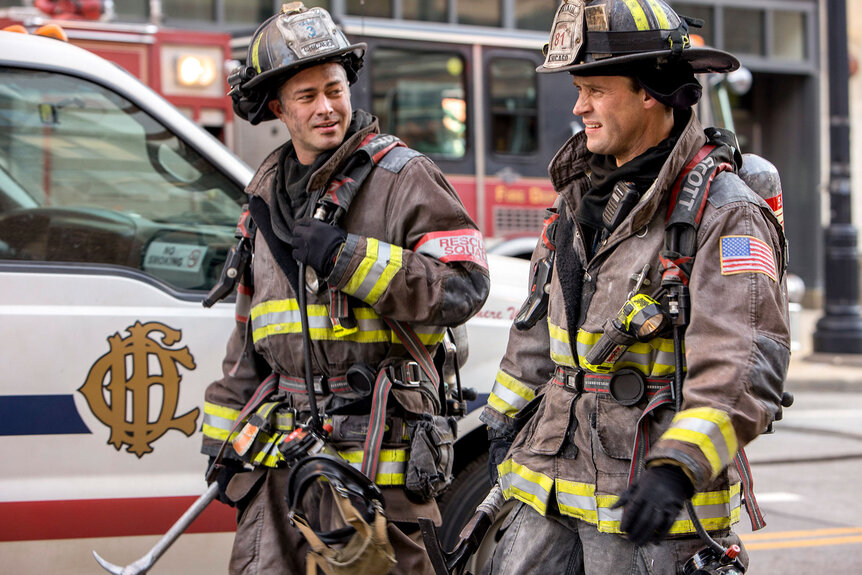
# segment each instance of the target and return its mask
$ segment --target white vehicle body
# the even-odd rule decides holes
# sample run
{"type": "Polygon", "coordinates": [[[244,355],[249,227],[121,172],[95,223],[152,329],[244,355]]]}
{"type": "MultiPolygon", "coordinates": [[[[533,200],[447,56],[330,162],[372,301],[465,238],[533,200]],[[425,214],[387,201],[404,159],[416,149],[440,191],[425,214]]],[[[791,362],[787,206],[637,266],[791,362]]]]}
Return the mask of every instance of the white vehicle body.
{"type": "MultiPolygon", "coordinates": [[[[206,487],[203,477],[206,458],[199,453],[204,387],[221,375],[221,361],[234,318],[230,300],[206,310],[201,304],[234,238],[227,211],[237,217],[252,171],[212,137],[123,70],[82,49],[51,39],[0,32],[0,193],[0,458],[4,461],[0,487],[0,563],[8,573],[99,573],[91,550],[112,562],[123,566],[142,556],[206,487]]],[[[527,291],[528,261],[489,255],[493,288],[486,306],[468,325],[470,359],[461,371],[461,381],[480,395],[460,424],[454,492],[446,496],[470,508],[483,493],[485,434],[477,413],[490,391],[512,320],[527,291]],[[466,485],[473,489],[470,495],[457,492],[466,485]]],[[[218,573],[226,571],[234,510],[215,502],[153,569],[152,573],[218,573]]]]}

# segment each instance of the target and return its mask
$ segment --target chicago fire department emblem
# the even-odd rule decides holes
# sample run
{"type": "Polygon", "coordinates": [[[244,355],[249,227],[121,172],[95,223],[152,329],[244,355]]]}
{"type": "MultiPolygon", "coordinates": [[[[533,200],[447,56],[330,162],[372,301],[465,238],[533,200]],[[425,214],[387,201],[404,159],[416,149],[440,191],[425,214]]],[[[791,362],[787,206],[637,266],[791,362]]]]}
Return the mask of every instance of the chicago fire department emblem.
{"type": "Polygon", "coordinates": [[[107,338],[111,350],[93,364],[86,381],[78,390],[86,399],[94,415],[112,431],[108,443],[120,450],[126,444],[128,451],[140,457],[154,450],[150,445],[171,429],[177,429],[190,436],[195,432],[197,419],[200,413],[198,408],[176,417],[181,377],[178,366],[191,370],[197,367],[187,346],[179,349],[172,348],[182,337],[181,331],[157,322],[137,323],[127,328],[128,336],[122,338],[119,332],[107,338]],[[151,405],[152,401],[161,395],[161,405],[151,405]]]}

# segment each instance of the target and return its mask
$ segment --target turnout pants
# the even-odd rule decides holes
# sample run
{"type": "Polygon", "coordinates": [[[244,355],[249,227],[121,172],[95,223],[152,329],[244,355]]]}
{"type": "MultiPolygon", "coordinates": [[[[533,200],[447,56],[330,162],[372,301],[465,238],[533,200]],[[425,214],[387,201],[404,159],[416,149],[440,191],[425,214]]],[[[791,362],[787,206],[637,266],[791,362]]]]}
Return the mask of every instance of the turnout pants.
{"type": "MultiPolygon", "coordinates": [[[[543,516],[524,503],[518,503],[503,525],[504,532],[491,559],[483,568],[482,575],[547,575],[551,573],[563,575],[681,575],[683,566],[690,557],[706,545],[698,536],[664,540],[661,544],[637,547],[620,535],[601,533],[594,526],[570,517],[560,516],[556,509],[549,509],[548,516],[543,516]]],[[[737,535],[729,531],[711,535],[724,546],[735,543],[743,547],[737,535]]],[[[740,555],[744,564],[748,565],[748,556],[744,549],[740,555]]]]}

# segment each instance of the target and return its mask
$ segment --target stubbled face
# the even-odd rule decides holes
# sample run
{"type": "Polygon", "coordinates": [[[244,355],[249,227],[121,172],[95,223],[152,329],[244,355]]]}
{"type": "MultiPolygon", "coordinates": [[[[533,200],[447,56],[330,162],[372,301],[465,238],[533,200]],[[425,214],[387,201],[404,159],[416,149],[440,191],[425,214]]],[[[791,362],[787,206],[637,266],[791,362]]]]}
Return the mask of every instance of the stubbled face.
{"type": "Polygon", "coordinates": [[[647,111],[656,105],[656,101],[647,95],[642,88],[636,86],[631,78],[620,76],[575,76],[573,82],[580,94],[573,109],[574,114],[581,117],[587,138],[587,147],[592,153],[613,156],[619,166],[636,157],[661,140],[656,140],[647,111]]]}
{"type": "Polygon", "coordinates": [[[299,161],[303,164],[310,165],[317,156],[326,151],[336,148],[342,143],[350,123],[352,114],[349,87],[344,68],[340,64],[332,62],[312,67],[301,71],[286,81],[279,90],[277,99],[270,101],[268,105],[271,111],[288,129],[299,161]]]}

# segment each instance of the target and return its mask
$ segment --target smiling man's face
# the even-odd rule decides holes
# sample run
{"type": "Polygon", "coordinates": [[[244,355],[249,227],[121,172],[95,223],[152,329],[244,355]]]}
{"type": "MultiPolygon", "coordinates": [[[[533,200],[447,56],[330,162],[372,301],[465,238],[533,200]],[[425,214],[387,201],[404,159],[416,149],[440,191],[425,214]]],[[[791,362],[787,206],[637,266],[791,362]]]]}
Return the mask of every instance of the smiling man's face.
{"type": "Polygon", "coordinates": [[[351,121],[352,111],[348,81],[343,66],[333,61],[302,70],[284,83],[278,93],[278,98],[269,102],[269,108],[278,119],[284,123],[290,134],[298,160],[303,164],[310,165],[318,155],[339,146],[342,142],[351,121]]]}

